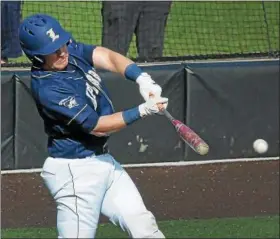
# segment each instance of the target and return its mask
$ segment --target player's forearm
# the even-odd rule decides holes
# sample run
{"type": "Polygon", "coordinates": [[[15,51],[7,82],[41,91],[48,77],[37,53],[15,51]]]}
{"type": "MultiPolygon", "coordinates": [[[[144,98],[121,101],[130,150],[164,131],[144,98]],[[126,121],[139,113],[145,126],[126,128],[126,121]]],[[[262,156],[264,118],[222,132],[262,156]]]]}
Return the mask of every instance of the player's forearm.
{"type": "MultiPolygon", "coordinates": [[[[112,51],[109,49],[102,47],[96,47],[94,51],[93,52],[92,59],[94,63],[95,68],[97,68],[104,69],[109,71],[118,73],[122,75],[126,78],[132,81],[136,82],[140,85],[146,84],[145,85],[149,84],[149,87],[145,86],[144,88],[149,88],[151,92],[155,95],[157,95],[155,91],[153,91],[154,83],[155,83],[147,73],[144,73],[140,67],[128,58],[116,52],[112,51]]],[[[158,84],[157,87],[159,87],[158,84]]]]}
{"type": "MultiPolygon", "coordinates": [[[[113,66],[111,71],[119,73],[122,75],[126,78],[132,81],[139,83],[138,81],[140,74],[141,76],[143,72],[142,70],[139,66],[129,59],[115,52],[113,52],[111,51],[109,55],[110,61],[113,66]]],[[[144,81],[148,81],[148,79],[144,79],[144,81]]]]}
{"type": "Polygon", "coordinates": [[[118,112],[111,115],[107,115],[103,116],[100,117],[96,126],[91,133],[93,134],[98,133],[108,133],[118,131],[126,127],[126,124],[123,118],[122,113],[123,112],[118,112]]]}
{"type": "Polygon", "coordinates": [[[115,113],[110,115],[102,116],[99,119],[96,126],[92,132],[90,133],[95,134],[110,133],[118,131],[122,129],[145,116],[152,113],[147,108],[147,107],[145,103],[142,104],[138,106],[124,111],[115,113]]]}
{"type": "Polygon", "coordinates": [[[112,65],[112,71],[115,72],[119,73],[124,76],[125,76],[125,72],[128,66],[134,63],[133,61],[129,59],[122,55],[112,51],[109,53],[109,57],[112,65]]]}
{"type": "Polygon", "coordinates": [[[96,47],[96,48],[93,52],[93,58],[94,66],[97,68],[104,69],[113,72],[120,73],[121,75],[125,75],[125,71],[128,65],[133,64],[134,62],[128,58],[116,52],[112,51],[109,49],[102,47],[96,47]]]}
{"type": "Polygon", "coordinates": [[[118,131],[138,120],[148,115],[152,115],[158,113],[161,109],[162,111],[162,107],[158,107],[161,105],[167,104],[168,100],[167,98],[160,97],[154,98],[156,97],[153,97],[149,99],[149,100],[142,104],[136,107],[120,112],[115,113],[110,115],[101,116],[98,121],[96,127],[92,130],[91,134],[96,135],[100,135],[104,134],[118,131]]]}

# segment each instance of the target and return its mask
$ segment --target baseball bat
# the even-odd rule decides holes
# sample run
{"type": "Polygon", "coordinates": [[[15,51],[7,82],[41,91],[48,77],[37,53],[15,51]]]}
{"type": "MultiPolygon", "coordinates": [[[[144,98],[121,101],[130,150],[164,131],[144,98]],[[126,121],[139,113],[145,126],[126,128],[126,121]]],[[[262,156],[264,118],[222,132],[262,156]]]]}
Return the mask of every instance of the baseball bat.
{"type": "Polygon", "coordinates": [[[162,110],[163,113],[166,117],[172,124],[175,128],[177,132],[183,141],[187,143],[194,151],[200,155],[205,155],[208,153],[209,149],[209,147],[207,143],[202,139],[191,129],[180,121],[176,119],[165,109],[162,110]]]}

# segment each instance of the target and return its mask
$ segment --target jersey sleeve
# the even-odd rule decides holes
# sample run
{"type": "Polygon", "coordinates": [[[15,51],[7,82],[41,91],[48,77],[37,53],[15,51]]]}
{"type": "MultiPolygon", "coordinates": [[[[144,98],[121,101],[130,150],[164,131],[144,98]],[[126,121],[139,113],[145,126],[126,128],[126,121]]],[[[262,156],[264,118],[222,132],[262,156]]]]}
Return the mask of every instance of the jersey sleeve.
{"type": "Polygon", "coordinates": [[[93,52],[96,47],[95,45],[91,45],[78,42],[77,42],[73,40],[72,44],[71,42],[71,47],[73,47],[78,55],[82,57],[85,60],[91,65],[93,66],[93,62],[92,57],[93,52]]]}
{"type": "Polygon", "coordinates": [[[86,58],[86,61],[92,65],[94,64],[92,58],[93,52],[96,47],[96,46],[84,44],[82,44],[83,46],[83,51],[82,53],[85,60],[86,58]]]}
{"type": "Polygon", "coordinates": [[[92,131],[95,127],[98,121],[99,116],[95,110],[91,106],[87,104],[86,98],[77,94],[74,89],[64,87],[60,86],[49,86],[41,90],[39,96],[39,100],[44,109],[47,110],[49,116],[54,119],[62,122],[68,126],[73,126],[81,128],[84,131],[88,133],[92,131]]]}

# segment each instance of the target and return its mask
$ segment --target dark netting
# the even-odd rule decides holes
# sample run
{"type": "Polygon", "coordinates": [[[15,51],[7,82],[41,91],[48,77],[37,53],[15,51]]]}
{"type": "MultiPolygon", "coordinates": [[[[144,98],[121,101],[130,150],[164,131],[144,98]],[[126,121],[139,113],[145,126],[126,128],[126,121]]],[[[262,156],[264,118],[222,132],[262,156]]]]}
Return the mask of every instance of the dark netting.
{"type": "MultiPolygon", "coordinates": [[[[130,2],[118,2],[113,6],[107,6],[102,15],[102,2],[95,1],[77,2],[70,2],[24,1],[21,5],[22,18],[35,13],[47,13],[57,18],[65,29],[72,33],[76,40],[98,45],[102,44],[102,35],[107,35],[107,45],[121,49],[125,52],[125,45],[130,43],[127,56],[138,61],[154,61],[194,59],[202,59],[232,57],[263,56],[274,57],[279,56],[279,2],[263,1],[254,2],[248,1],[241,2],[237,1],[233,2],[183,2],[173,1],[170,6],[164,6],[163,2],[150,2],[150,7],[139,2],[132,6],[124,6],[130,2]],[[134,34],[130,39],[129,32],[134,31],[139,33],[138,43],[134,34]],[[136,23],[140,23],[141,18],[142,26],[136,27],[136,23]],[[106,25],[106,29],[103,34],[102,26],[106,25]],[[163,51],[159,50],[163,41],[163,51]],[[136,50],[138,45],[142,53],[136,50]],[[114,25],[118,20],[120,25],[114,25]],[[145,11],[141,16],[140,10],[145,11]],[[164,29],[162,34],[159,29],[164,29]],[[165,29],[164,24],[167,16],[165,29]],[[153,30],[149,31],[150,26],[153,30]],[[158,23],[156,19],[160,19],[158,23]],[[117,42],[118,36],[120,40],[117,42]]],[[[9,58],[9,64],[16,63],[28,63],[27,57],[9,58]]]]}

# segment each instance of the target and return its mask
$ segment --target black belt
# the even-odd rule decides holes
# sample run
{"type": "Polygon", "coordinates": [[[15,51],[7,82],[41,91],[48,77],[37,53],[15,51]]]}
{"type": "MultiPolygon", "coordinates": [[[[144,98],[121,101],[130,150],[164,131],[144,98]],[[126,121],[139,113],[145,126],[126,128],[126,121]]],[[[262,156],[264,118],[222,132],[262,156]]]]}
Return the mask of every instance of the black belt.
{"type": "Polygon", "coordinates": [[[94,155],[99,156],[100,155],[109,153],[108,145],[104,145],[103,147],[99,147],[95,149],[94,150],[94,155]]]}

